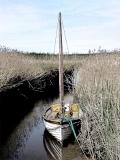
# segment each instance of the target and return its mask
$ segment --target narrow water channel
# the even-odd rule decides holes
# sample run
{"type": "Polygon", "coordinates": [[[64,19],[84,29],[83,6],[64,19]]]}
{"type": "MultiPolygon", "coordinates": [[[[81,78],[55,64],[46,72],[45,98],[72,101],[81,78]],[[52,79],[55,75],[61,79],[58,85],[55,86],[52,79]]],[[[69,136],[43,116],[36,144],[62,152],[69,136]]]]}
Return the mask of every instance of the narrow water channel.
{"type": "MultiPolygon", "coordinates": [[[[8,140],[7,144],[4,146],[2,160],[56,160],[54,159],[61,160],[81,160],[85,159],[81,157],[79,147],[76,143],[77,142],[72,141],[68,143],[67,143],[63,148],[59,142],[58,142],[53,138],[49,134],[45,129],[42,119],[42,115],[43,115],[46,109],[46,108],[50,106],[50,103],[43,102],[39,101],[41,102],[36,103],[31,113],[30,113],[24,118],[11,135],[8,140]]],[[[68,95],[66,99],[71,100],[71,96],[70,98],[68,95]]]]}

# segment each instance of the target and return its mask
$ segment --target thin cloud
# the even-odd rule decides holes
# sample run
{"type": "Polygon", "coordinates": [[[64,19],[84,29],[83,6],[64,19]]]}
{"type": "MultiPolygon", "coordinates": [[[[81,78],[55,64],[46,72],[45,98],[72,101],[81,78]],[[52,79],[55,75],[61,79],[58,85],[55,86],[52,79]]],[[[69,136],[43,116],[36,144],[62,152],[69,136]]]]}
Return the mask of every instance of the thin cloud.
{"type": "Polygon", "coordinates": [[[11,1],[12,2],[5,0],[1,0],[0,11],[0,23],[1,21],[0,30],[0,40],[1,44],[7,45],[13,48],[17,48],[21,50],[30,51],[35,51],[37,52],[42,51],[49,52],[53,52],[54,41],[56,28],[57,19],[59,10],[61,10],[63,14],[63,18],[66,32],[69,46],[69,50],[72,52],[76,51],[77,52],[86,52],[92,48],[96,48],[100,45],[106,49],[119,48],[119,44],[120,38],[119,39],[120,31],[119,32],[120,25],[120,21],[119,17],[120,13],[120,0],[108,0],[104,1],[104,0],[99,1],[95,0],[86,0],[88,1],[80,0],[82,1],[76,0],[69,0],[63,1],[55,0],[47,1],[47,3],[44,1],[22,0],[18,2],[17,0],[11,1]]]}
{"type": "Polygon", "coordinates": [[[1,9],[0,12],[0,19],[1,23],[0,28],[0,32],[11,33],[20,32],[24,32],[30,30],[30,31],[32,30],[41,29],[39,28],[44,27],[45,23],[41,16],[37,13],[39,12],[35,10],[36,9],[31,7],[31,6],[20,5],[18,6],[17,4],[10,7],[11,8],[6,7],[1,9]]]}

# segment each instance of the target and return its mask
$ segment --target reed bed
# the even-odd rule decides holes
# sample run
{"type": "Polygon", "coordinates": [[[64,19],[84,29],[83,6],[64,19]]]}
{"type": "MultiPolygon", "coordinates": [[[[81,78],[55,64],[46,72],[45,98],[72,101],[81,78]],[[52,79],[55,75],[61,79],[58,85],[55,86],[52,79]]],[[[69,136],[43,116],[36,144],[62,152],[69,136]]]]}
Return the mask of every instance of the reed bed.
{"type": "MultiPolygon", "coordinates": [[[[45,72],[49,72],[50,70],[54,70],[58,69],[58,55],[46,54],[40,53],[42,54],[31,54],[15,52],[12,51],[8,52],[2,52],[4,51],[0,52],[0,88],[7,85],[12,79],[16,79],[16,81],[18,77],[22,79],[28,79],[32,77],[34,77],[33,78],[42,74],[45,74],[45,72]]],[[[70,69],[70,68],[75,66],[75,68],[80,67],[84,67],[86,60],[89,60],[90,62],[94,61],[95,55],[85,55],[74,54],[70,55],[64,55],[64,68],[66,69],[70,69]]],[[[98,56],[99,58],[108,56],[110,55],[105,55],[103,54],[98,56]]]]}
{"type": "MultiPolygon", "coordinates": [[[[74,98],[79,102],[80,106],[83,111],[82,125],[81,132],[79,135],[80,145],[81,150],[88,156],[89,156],[94,160],[120,160],[120,54],[101,54],[99,55],[76,56],[72,56],[65,57],[64,63],[65,69],[67,69],[73,66],[75,67],[74,76],[74,91],[73,89],[74,98]]],[[[7,85],[13,79],[19,77],[22,79],[26,79],[33,78],[39,75],[44,74],[49,71],[58,69],[58,56],[47,56],[44,58],[33,56],[23,54],[13,53],[0,53],[0,88],[7,85]]],[[[72,82],[70,79],[70,83],[72,82]]]]}
{"type": "Polygon", "coordinates": [[[120,160],[120,55],[110,55],[106,56],[96,56],[91,59],[91,58],[84,60],[84,66],[78,67],[75,71],[74,86],[75,90],[74,91],[74,95],[77,99],[84,114],[82,120],[82,124],[81,133],[79,134],[80,146],[81,150],[88,156],[89,156],[94,160],[120,160]]]}
{"type": "MultiPolygon", "coordinates": [[[[50,58],[50,55],[47,59],[46,57],[42,58],[40,57],[36,58],[36,56],[31,56],[26,54],[8,53],[0,53],[0,88],[4,86],[8,85],[9,82],[13,80],[17,81],[18,77],[20,81],[20,79],[25,79],[36,78],[34,77],[39,76],[46,73],[47,72],[51,71],[49,70],[54,70],[58,69],[58,59],[57,57],[53,58],[50,58]]],[[[70,64],[68,66],[67,62],[65,62],[66,66],[66,68],[69,68],[70,64]]]]}

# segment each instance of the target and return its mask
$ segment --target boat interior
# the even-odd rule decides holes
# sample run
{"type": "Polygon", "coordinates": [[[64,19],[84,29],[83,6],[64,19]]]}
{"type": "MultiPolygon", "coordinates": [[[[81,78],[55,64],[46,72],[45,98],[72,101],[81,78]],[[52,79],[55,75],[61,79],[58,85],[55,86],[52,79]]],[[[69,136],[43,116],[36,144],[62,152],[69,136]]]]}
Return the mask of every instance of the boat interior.
{"type": "MultiPolygon", "coordinates": [[[[60,122],[61,120],[61,108],[60,104],[53,104],[55,105],[51,105],[51,107],[46,111],[45,116],[46,119],[49,120],[57,122],[60,122]]],[[[73,119],[79,119],[80,117],[80,108],[78,104],[73,104],[69,106],[68,104],[64,106],[65,110],[65,116],[67,117],[71,117],[73,119]]]]}

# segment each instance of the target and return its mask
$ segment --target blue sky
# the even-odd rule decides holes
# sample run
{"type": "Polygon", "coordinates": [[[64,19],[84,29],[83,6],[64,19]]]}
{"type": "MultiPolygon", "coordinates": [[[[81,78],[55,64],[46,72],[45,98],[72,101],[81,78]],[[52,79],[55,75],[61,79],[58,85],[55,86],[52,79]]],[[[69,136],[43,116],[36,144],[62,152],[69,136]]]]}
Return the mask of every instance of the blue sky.
{"type": "MultiPolygon", "coordinates": [[[[120,17],[119,19],[120,11],[120,0],[0,0],[0,44],[16,49],[24,51],[49,52],[54,52],[54,45],[56,28],[57,24],[58,12],[61,11],[62,13],[67,39],[70,52],[88,52],[89,49],[96,49],[100,46],[105,49],[109,49],[120,48],[120,43],[119,45],[120,37],[120,17]]],[[[64,45],[65,50],[66,52],[66,45],[64,45]]]]}

